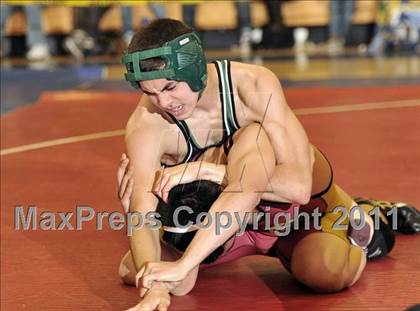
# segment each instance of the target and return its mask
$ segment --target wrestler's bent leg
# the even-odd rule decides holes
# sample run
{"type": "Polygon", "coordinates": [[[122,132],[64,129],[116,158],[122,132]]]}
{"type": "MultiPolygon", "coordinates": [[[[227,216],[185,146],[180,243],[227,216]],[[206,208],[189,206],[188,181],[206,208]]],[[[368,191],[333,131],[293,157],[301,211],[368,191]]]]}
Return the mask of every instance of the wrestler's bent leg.
{"type": "Polygon", "coordinates": [[[294,249],[291,260],[291,270],[296,279],[317,292],[324,293],[336,292],[353,285],[360,277],[366,265],[366,255],[360,247],[352,245],[335,235],[330,233],[322,232],[309,233],[304,239],[300,240],[294,249]]]}

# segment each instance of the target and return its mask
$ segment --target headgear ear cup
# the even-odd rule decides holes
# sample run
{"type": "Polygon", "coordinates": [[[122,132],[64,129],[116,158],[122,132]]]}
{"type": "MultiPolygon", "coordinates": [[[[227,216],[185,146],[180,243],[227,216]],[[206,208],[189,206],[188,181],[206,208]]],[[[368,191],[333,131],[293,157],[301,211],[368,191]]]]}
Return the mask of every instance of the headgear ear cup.
{"type": "Polygon", "coordinates": [[[122,57],[122,61],[126,68],[125,79],[135,88],[139,88],[138,82],[144,80],[151,80],[164,78],[179,81],[185,81],[193,91],[201,93],[205,88],[207,77],[207,63],[205,57],[204,50],[198,35],[194,32],[190,32],[179,36],[172,40],[164,44],[160,47],[131,53],[126,52],[122,57]],[[141,66],[141,61],[148,59],[159,57],[164,59],[166,64],[164,69],[151,71],[142,71],[141,66]]]}

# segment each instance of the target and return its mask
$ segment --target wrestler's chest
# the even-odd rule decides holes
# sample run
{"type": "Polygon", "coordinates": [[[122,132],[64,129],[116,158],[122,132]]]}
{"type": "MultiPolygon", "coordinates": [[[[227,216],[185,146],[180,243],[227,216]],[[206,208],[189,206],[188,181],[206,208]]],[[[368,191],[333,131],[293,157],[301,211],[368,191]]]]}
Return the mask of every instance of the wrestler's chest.
{"type": "Polygon", "coordinates": [[[188,148],[192,148],[193,145],[201,149],[207,149],[200,158],[210,162],[214,162],[221,157],[219,149],[223,150],[224,149],[215,147],[211,148],[206,148],[210,146],[219,144],[223,139],[224,135],[223,124],[219,125],[217,121],[211,122],[211,120],[201,122],[189,122],[188,128],[189,132],[187,135],[192,135],[187,142],[187,138],[180,128],[176,126],[168,128],[162,136],[162,141],[165,145],[165,151],[162,159],[162,163],[172,164],[179,163],[184,159],[189,152],[193,152],[188,148]]]}

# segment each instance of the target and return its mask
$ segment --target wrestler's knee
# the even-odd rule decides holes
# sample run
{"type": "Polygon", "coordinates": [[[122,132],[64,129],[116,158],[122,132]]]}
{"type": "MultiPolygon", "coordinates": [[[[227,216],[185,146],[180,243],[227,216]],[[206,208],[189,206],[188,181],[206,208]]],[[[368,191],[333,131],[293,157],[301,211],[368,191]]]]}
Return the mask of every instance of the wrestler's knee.
{"type": "Polygon", "coordinates": [[[291,263],[291,269],[294,276],[301,282],[317,292],[324,293],[336,292],[352,285],[359,279],[366,262],[366,258],[363,252],[360,248],[352,246],[333,234],[325,233],[312,233],[300,241],[296,246],[293,253],[291,263]]]}
{"type": "Polygon", "coordinates": [[[135,274],[136,274],[133,261],[132,258],[131,251],[128,251],[123,257],[121,261],[119,266],[118,273],[120,277],[125,284],[135,286],[135,274]]]}

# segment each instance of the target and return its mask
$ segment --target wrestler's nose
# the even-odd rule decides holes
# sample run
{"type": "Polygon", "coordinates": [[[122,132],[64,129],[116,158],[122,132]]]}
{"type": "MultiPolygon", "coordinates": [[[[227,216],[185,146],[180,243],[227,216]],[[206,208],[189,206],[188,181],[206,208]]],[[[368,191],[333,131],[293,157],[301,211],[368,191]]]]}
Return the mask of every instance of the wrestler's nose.
{"type": "Polygon", "coordinates": [[[171,107],[171,104],[172,100],[170,96],[166,93],[164,92],[160,94],[159,93],[158,98],[159,104],[162,108],[167,109],[171,107]]]}

